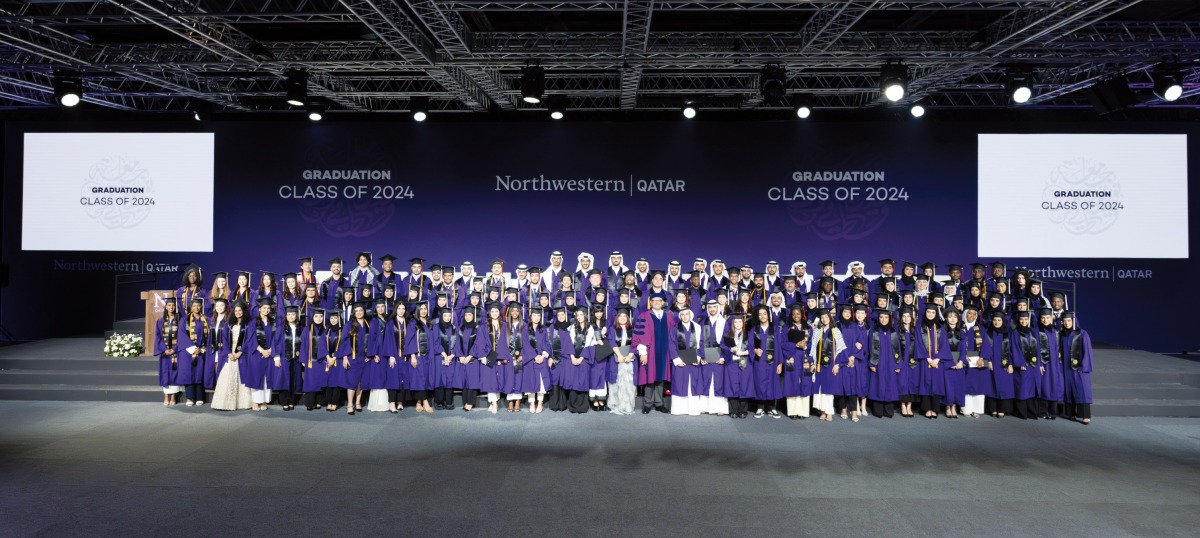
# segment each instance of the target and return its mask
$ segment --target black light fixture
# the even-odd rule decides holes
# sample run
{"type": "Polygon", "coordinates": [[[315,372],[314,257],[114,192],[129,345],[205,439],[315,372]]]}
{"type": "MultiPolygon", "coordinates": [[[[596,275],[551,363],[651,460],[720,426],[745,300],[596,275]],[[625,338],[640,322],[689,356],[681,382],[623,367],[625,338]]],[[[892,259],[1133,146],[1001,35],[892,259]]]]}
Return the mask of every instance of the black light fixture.
{"type": "Polygon", "coordinates": [[[310,103],[306,105],[306,110],[308,113],[308,118],[312,121],[321,121],[325,112],[325,108],[323,105],[316,103],[310,103]]]}
{"type": "Polygon", "coordinates": [[[540,104],[543,98],[545,86],[545,71],[538,63],[533,62],[522,69],[521,80],[521,91],[523,101],[530,104],[540,104]]]}
{"type": "Polygon", "coordinates": [[[56,73],[53,80],[53,89],[56,102],[66,107],[74,107],[81,101],[83,94],[83,87],[82,80],[75,72],[64,72],[60,73],[56,73]]]}
{"type": "Polygon", "coordinates": [[[786,71],[778,64],[769,64],[763,68],[760,77],[760,89],[764,102],[768,105],[773,105],[783,103],[786,92],[787,80],[786,71]]]}
{"type": "Polygon", "coordinates": [[[808,94],[797,94],[793,96],[792,103],[796,116],[801,119],[807,119],[812,114],[812,96],[808,94]]]}
{"type": "Polygon", "coordinates": [[[410,105],[409,107],[414,121],[418,122],[422,122],[426,120],[428,116],[428,105],[429,101],[428,97],[418,96],[410,99],[410,105]]]}
{"type": "Polygon", "coordinates": [[[284,72],[287,103],[294,106],[305,106],[307,101],[308,91],[307,83],[308,79],[308,72],[303,70],[295,69],[284,72]]]}
{"type": "Polygon", "coordinates": [[[567,101],[565,96],[559,95],[552,95],[547,100],[548,108],[550,113],[550,117],[555,120],[560,120],[564,118],[567,107],[567,101]]]}
{"type": "Polygon", "coordinates": [[[1027,67],[1013,66],[1006,69],[1006,91],[1010,96],[1013,102],[1019,104],[1027,103],[1033,95],[1032,91],[1034,79],[1033,70],[1027,67]]]}
{"type": "Polygon", "coordinates": [[[1155,95],[1167,102],[1172,102],[1177,100],[1182,96],[1183,90],[1180,75],[1181,70],[1178,65],[1162,63],[1152,71],[1152,76],[1154,83],[1153,90],[1155,95]]]}
{"type": "Polygon", "coordinates": [[[908,70],[907,65],[902,62],[894,62],[890,60],[881,68],[880,75],[880,91],[889,102],[896,102],[903,99],[907,91],[908,77],[908,70]]]}
{"type": "Polygon", "coordinates": [[[193,120],[202,122],[211,119],[210,107],[208,103],[200,99],[192,98],[189,102],[188,109],[192,114],[193,120]]]}
{"type": "Polygon", "coordinates": [[[249,43],[247,48],[247,52],[256,59],[262,62],[271,61],[275,59],[271,50],[261,43],[256,41],[249,43]]]}

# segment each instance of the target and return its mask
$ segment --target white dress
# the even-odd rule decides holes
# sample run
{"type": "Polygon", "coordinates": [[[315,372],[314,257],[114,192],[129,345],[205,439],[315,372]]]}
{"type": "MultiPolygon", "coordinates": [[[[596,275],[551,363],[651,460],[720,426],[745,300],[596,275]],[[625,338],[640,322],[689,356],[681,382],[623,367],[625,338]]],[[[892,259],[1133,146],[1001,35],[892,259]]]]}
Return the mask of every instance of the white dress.
{"type": "MultiPolygon", "coordinates": [[[[242,384],[238,362],[229,361],[222,369],[218,377],[213,394],[212,408],[219,410],[230,410],[249,409],[251,405],[250,389],[242,384]]],[[[241,325],[231,325],[231,342],[237,342],[241,332],[241,325]]]]}

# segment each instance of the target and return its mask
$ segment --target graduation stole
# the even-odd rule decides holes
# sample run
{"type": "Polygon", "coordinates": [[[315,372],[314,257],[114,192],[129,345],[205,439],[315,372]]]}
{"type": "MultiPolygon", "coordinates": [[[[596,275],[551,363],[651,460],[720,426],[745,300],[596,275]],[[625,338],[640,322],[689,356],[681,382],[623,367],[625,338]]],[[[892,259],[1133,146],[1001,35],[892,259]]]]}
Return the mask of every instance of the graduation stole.
{"type": "Polygon", "coordinates": [[[828,366],[830,362],[830,358],[825,355],[825,344],[827,335],[832,336],[832,329],[830,328],[820,334],[817,340],[816,352],[817,358],[815,362],[814,371],[819,372],[822,366],[828,366]]]}
{"type": "MultiPolygon", "coordinates": [[[[195,328],[196,324],[195,323],[196,319],[195,314],[189,314],[188,329],[189,337],[195,345],[197,341],[195,328]]],[[[209,334],[209,325],[207,319],[203,315],[199,316],[199,320],[202,321],[204,342],[206,342],[209,334]]],[[[203,343],[198,347],[202,347],[203,343]]]]}
{"type": "Polygon", "coordinates": [[[164,316],[162,327],[162,335],[166,349],[172,349],[175,347],[177,334],[176,331],[178,322],[178,318],[174,316],[164,316]],[[168,330],[168,325],[170,325],[174,330],[168,330]]]}
{"type": "Polygon", "coordinates": [[[197,296],[199,292],[198,288],[194,288],[190,286],[184,288],[184,299],[182,304],[189,305],[188,307],[190,310],[190,305],[193,299],[197,296]]]}
{"type": "MultiPolygon", "coordinates": [[[[336,336],[337,334],[337,339],[333,347],[329,346],[329,339],[331,331],[326,331],[324,336],[329,354],[332,355],[335,353],[337,348],[340,347],[340,342],[342,338],[343,334],[341,327],[337,327],[336,336]]],[[[330,366],[327,362],[326,367],[326,372],[330,371],[330,366]]]]}
{"type": "Polygon", "coordinates": [[[214,345],[218,351],[222,348],[223,344],[220,340],[219,336],[221,325],[222,318],[218,317],[214,313],[214,318],[213,335],[216,336],[214,345]]]}
{"type": "Polygon", "coordinates": [[[314,325],[310,330],[309,346],[308,355],[307,368],[313,368],[313,348],[316,347],[318,334],[316,334],[316,329],[318,326],[314,325]]]}
{"type": "Polygon", "coordinates": [[[233,292],[232,302],[241,301],[249,305],[249,287],[244,292],[240,288],[233,292]]]}
{"type": "Polygon", "coordinates": [[[764,334],[764,340],[759,342],[759,349],[763,350],[764,359],[769,363],[774,362],[774,353],[773,349],[775,344],[775,335],[772,327],[763,328],[760,324],[758,328],[762,330],[764,334]]]}
{"type": "MultiPolygon", "coordinates": [[[[237,353],[241,351],[242,342],[245,338],[246,328],[244,323],[238,323],[238,325],[241,329],[239,331],[239,336],[238,340],[231,342],[231,353],[237,353]]],[[[232,330],[232,323],[231,328],[232,330]]]]}
{"type": "MultiPolygon", "coordinates": [[[[930,356],[931,358],[937,354],[938,337],[937,339],[935,330],[936,326],[931,326],[926,328],[925,334],[922,336],[925,340],[926,350],[930,352],[930,356]]],[[[927,368],[937,368],[937,364],[931,365],[927,364],[927,368]]]]}
{"type": "Polygon", "coordinates": [[[496,351],[496,349],[499,332],[500,327],[498,322],[494,322],[489,320],[488,327],[489,331],[490,349],[491,353],[496,351]]]}

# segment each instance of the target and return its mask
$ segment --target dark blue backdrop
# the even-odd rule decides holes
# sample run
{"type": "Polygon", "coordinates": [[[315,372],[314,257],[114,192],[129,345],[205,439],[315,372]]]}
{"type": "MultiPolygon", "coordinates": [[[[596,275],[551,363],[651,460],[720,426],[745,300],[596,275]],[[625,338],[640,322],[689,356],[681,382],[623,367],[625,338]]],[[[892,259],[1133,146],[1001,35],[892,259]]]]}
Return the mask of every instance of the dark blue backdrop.
{"type": "MultiPolygon", "coordinates": [[[[12,266],[12,284],[2,292],[2,323],[20,339],[35,339],[105,329],[112,319],[114,269],[87,269],[71,262],[199,263],[208,270],[295,270],[297,256],[350,257],[359,250],[427,258],[430,262],[457,265],[467,258],[486,271],[484,263],[496,255],[515,263],[545,264],[552,249],[564,251],[573,270],[578,251],[592,252],[604,264],[609,250],[622,249],[628,262],[645,255],[657,269],[671,259],[722,258],[729,264],[762,267],[768,259],[778,260],[785,272],[793,261],[838,260],[840,276],[848,260],[866,261],[868,273],[877,271],[876,259],[890,257],[940,265],[976,261],[976,134],[983,132],[1141,132],[1189,134],[1189,177],[1197,177],[1196,128],[1182,124],[984,124],[921,122],[857,123],[779,122],[677,122],[634,123],[335,123],[97,124],[75,123],[11,123],[6,126],[3,256],[12,266]],[[216,137],[214,253],[75,252],[23,252],[20,248],[22,134],[29,131],[215,131],[216,137]],[[625,181],[623,192],[497,191],[497,177],[625,181]],[[885,182],[794,182],[793,171],[883,171],[885,182]],[[302,172],[309,170],[391,170],[391,181],[305,180],[302,172]],[[798,187],[828,187],[829,201],[770,200],[771,189],[798,187]],[[376,186],[406,187],[412,199],[346,199],[345,188],[362,186],[373,196],[376,186]],[[285,199],[280,192],[319,185],[336,186],[337,199],[285,199]],[[684,181],[684,192],[641,192],[640,180],[684,181]],[[867,201],[866,188],[903,188],[908,200],[867,201]],[[860,188],[858,201],[834,200],[838,187],[860,188]],[[48,312],[67,312],[73,322],[49,321],[48,312]]],[[[1109,270],[1111,278],[1076,280],[1081,317],[1095,339],[1158,351],[1197,350],[1200,339],[1174,307],[1150,308],[1149,304],[1193,297],[1187,277],[1200,269],[1193,260],[1007,259],[1011,267],[1109,270]],[[1114,270],[1151,270],[1150,279],[1119,278],[1114,270]]],[[[1012,222],[1012,230],[1037,242],[1036,226],[1012,222]]],[[[178,233],[202,233],[179,214],[178,233]]],[[[137,301],[132,290],[122,300],[137,301]]]]}

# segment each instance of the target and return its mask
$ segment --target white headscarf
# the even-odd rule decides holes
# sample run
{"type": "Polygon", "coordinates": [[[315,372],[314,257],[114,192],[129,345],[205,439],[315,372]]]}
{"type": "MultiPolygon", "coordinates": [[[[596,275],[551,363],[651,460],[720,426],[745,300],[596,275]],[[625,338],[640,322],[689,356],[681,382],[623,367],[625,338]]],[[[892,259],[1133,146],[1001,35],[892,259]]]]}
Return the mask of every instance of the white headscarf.
{"type": "Polygon", "coordinates": [[[611,260],[613,256],[620,258],[621,261],[619,267],[620,272],[622,275],[630,269],[623,263],[623,254],[615,254],[617,255],[610,254],[606,267],[606,271],[611,270],[613,266],[611,264],[611,260]]]}
{"type": "Polygon", "coordinates": [[[590,254],[585,252],[581,252],[577,258],[577,266],[575,272],[577,273],[583,270],[581,262],[585,258],[590,261],[592,266],[588,269],[594,269],[594,257],[590,254]]]}
{"type": "Polygon", "coordinates": [[[847,271],[845,277],[846,278],[853,276],[853,269],[858,268],[865,268],[864,264],[860,261],[851,261],[847,266],[847,271]]]}
{"type": "MultiPolygon", "coordinates": [[[[813,274],[806,272],[803,278],[797,278],[798,287],[810,287],[814,279],[813,274]]],[[[802,261],[798,261],[793,263],[790,269],[790,274],[795,277],[795,269],[800,266],[807,267],[806,262],[802,261]]]]}

